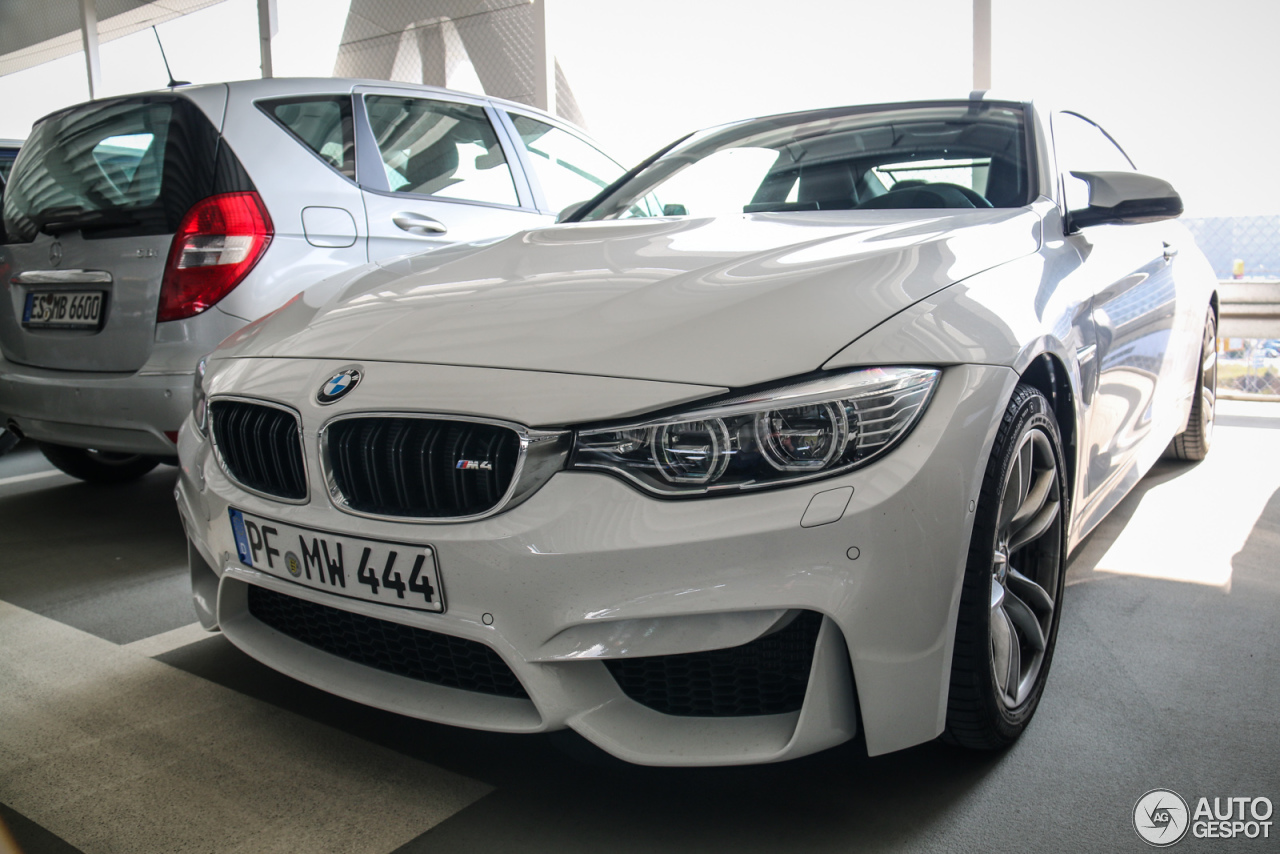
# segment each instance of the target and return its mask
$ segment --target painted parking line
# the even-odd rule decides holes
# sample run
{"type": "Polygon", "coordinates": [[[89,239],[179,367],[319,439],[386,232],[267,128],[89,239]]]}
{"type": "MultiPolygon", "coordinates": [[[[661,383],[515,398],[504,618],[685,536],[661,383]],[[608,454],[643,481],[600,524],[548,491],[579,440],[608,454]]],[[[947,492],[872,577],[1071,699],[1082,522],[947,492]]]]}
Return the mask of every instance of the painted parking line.
{"type": "Polygon", "coordinates": [[[212,636],[197,621],[188,625],[123,645],[122,648],[133,653],[149,657],[156,657],[212,636]]]}
{"type": "Polygon", "coordinates": [[[46,478],[61,476],[64,477],[71,477],[60,471],[52,470],[0,478],[0,486],[46,478]]]}
{"type": "Polygon", "coordinates": [[[87,853],[217,851],[226,854],[290,854],[301,851],[387,854],[491,791],[489,786],[399,754],[192,675],[105,640],[4,602],[0,606],[0,763],[0,801],[87,853]]]}

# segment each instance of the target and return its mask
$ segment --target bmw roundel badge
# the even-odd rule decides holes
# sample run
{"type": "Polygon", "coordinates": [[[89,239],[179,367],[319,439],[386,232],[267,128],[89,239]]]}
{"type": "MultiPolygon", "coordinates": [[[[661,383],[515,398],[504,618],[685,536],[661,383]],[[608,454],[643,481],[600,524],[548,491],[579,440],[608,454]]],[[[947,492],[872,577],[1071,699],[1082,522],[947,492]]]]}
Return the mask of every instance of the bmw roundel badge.
{"type": "Polygon", "coordinates": [[[317,401],[322,405],[334,403],[353,390],[360,381],[362,376],[361,371],[355,368],[350,368],[342,371],[325,380],[317,394],[317,401]]]}

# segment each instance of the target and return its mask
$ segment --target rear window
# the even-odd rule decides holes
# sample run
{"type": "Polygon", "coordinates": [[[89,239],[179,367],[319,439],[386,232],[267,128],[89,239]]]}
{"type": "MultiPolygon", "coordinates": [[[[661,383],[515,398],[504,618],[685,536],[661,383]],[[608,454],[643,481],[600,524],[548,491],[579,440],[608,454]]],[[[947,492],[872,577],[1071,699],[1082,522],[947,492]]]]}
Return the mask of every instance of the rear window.
{"type": "Polygon", "coordinates": [[[3,218],[7,242],[30,242],[41,231],[52,235],[79,229],[86,238],[172,233],[190,204],[212,192],[217,132],[195,105],[181,98],[151,97],[87,103],[39,121],[19,154],[4,191],[3,218]]]}
{"type": "Polygon", "coordinates": [[[0,188],[4,187],[8,180],[17,151],[13,149],[8,149],[0,148],[0,188]]]}

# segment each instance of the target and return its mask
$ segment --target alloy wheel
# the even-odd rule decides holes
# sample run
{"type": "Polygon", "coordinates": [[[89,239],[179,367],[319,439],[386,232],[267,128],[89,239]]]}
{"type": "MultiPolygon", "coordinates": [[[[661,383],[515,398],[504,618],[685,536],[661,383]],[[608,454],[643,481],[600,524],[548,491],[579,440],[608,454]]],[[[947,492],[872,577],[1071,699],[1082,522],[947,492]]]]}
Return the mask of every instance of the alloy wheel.
{"type": "Polygon", "coordinates": [[[1045,658],[1056,605],[1051,591],[1058,591],[1063,528],[1061,521],[1063,506],[1056,457],[1048,436],[1039,428],[1031,428],[1023,435],[1011,462],[1001,501],[991,575],[990,622],[991,659],[997,695],[1006,708],[1015,709],[1028,699],[1045,658]]]}

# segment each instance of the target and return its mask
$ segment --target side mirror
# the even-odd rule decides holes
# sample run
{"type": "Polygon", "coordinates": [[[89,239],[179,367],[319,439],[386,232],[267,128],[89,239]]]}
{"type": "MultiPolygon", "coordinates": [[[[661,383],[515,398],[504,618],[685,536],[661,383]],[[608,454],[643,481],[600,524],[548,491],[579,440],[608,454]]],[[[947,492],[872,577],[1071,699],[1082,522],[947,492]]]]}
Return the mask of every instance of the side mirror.
{"type": "Polygon", "coordinates": [[[663,208],[663,216],[687,216],[688,214],[686,206],[682,204],[666,204],[663,208]]]}
{"type": "Polygon", "coordinates": [[[561,210],[558,214],[555,221],[557,223],[563,222],[578,212],[588,202],[585,200],[570,204],[561,210]]]}
{"type": "Polygon", "coordinates": [[[1087,207],[1069,211],[1067,219],[1069,232],[1100,224],[1146,223],[1175,218],[1183,213],[1182,199],[1168,182],[1145,174],[1126,172],[1073,172],[1069,174],[1086,183],[1089,189],[1089,202],[1087,207]]]}

